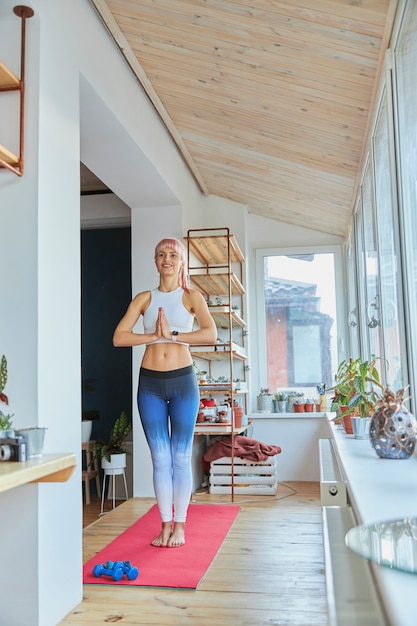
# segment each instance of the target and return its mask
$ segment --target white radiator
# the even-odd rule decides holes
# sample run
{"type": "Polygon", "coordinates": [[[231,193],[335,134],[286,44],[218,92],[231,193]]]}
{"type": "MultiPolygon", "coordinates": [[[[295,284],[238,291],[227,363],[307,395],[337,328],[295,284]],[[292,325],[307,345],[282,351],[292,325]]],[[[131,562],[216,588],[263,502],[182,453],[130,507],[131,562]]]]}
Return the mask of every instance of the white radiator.
{"type": "Polygon", "coordinates": [[[349,505],[346,485],[339,467],[331,439],[319,439],[319,446],[321,503],[323,514],[323,530],[328,616],[328,626],[388,626],[389,622],[385,615],[377,592],[369,562],[352,552],[347,546],[345,541],[346,533],[357,524],[353,510],[349,505]]]}
{"type": "Polygon", "coordinates": [[[332,440],[328,439],[319,439],[319,446],[320,480],[321,506],[348,506],[348,502],[346,485],[342,478],[334,452],[332,440]]]}

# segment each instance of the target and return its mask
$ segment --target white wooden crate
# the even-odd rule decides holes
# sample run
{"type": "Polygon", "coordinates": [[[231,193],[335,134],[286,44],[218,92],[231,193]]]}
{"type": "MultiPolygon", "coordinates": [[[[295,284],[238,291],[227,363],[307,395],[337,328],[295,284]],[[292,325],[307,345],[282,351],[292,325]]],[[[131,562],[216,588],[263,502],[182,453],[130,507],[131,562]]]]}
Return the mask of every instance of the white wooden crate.
{"type": "MultiPolygon", "coordinates": [[[[240,494],[265,495],[275,495],[277,491],[277,473],[276,468],[277,454],[262,462],[251,462],[238,457],[234,457],[234,494],[240,494]]],[[[210,463],[210,485],[209,492],[215,494],[230,494],[232,481],[232,461],[230,457],[223,457],[210,463]]]]}

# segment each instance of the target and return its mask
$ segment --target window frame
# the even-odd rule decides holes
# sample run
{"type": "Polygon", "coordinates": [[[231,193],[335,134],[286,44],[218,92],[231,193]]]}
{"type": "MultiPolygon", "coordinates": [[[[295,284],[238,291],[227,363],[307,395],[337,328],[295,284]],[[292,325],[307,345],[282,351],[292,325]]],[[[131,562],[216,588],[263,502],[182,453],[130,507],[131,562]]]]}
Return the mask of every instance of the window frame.
{"type": "Polygon", "coordinates": [[[261,248],[255,249],[256,267],[256,313],[258,336],[256,355],[257,363],[252,363],[251,372],[251,385],[253,392],[252,396],[256,398],[260,388],[265,386],[267,379],[266,313],[265,306],[264,279],[264,257],[273,256],[300,255],[328,253],[333,254],[334,262],[337,335],[336,345],[338,353],[334,362],[338,363],[345,358],[348,351],[346,328],[347,328],[346,315],[346,275],[344,267],[343,250],[342,245],[334,244],[327,245],[297,246],[287,247],[261,248]]]}

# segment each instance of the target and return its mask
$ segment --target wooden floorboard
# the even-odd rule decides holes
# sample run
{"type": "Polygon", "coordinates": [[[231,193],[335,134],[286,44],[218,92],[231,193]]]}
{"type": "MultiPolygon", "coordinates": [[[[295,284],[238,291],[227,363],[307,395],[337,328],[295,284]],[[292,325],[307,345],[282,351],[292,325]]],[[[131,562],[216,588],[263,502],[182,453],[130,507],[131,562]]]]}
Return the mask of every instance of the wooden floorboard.
{"type": "MultiPolygon", "coordinates": [[[[196,591],[156,588],[96,586],[84,586],[84,600],[60,624],[91,625],[102,623],[115,623],[125,625],[168,626],[300,626],[328,626],[327,617],[319,483],[293,482],[285,485],[279,484],[277,496],[237,496],[234,502],[242,507],[239,515],[208,571],[196,591]]],[[[132,498],[104,516],[98,518],[99,508],[86,513],[84,508],[84,536],[83,557],[85,562],[132,524],[154,504],[154,499],[132,498]]],[[[230,497],[200,493],[193,495],[193,502],[230,503],[230,497]]]]}

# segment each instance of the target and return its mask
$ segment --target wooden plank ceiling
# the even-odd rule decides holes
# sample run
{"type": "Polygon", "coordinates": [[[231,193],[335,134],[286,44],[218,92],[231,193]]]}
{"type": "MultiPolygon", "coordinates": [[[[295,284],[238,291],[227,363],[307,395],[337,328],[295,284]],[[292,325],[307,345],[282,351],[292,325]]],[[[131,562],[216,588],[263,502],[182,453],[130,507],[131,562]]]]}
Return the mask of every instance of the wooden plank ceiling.
{"type": "Polygon", "coordinates": [[[392,27],[398,0],[91,0],[170,132],[203,192],[217,195],[248,205],[251,213],[345,237],[349,225],[365,140],[375,98],[376,87],[392,27]]]}

